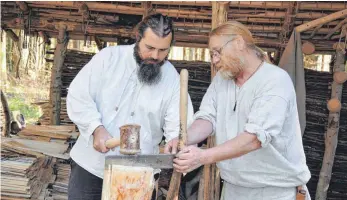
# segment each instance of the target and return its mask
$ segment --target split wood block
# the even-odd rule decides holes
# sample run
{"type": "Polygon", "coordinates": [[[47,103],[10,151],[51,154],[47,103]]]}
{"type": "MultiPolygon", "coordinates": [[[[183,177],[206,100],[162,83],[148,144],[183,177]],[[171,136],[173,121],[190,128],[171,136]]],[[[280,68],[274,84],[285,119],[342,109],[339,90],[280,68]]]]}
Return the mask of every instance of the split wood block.
{"type": "Polygon", "coordinates": [[[154,169],[150,167],[143,167],[115,165],[110,165],[105,168],[104,175],[102,196],[102,200],[133,200],[137,199],[146,200],[150,200],[151,198],[154,187],[154,169]]]}

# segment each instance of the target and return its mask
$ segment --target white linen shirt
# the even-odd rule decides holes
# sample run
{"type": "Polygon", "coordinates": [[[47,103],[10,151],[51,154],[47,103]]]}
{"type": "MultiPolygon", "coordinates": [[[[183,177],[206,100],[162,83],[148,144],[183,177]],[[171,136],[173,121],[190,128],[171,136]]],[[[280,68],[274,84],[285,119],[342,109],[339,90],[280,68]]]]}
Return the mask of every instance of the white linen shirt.
{"type": "Polygon", "coordinates": [[[261,148],[257,150],[236,158],[226,160],[216,163],[220,169],[222,178],[229,183],[239,186],[252,188],[269,187],[293,187],[306,184],[311,176],[307,166],[302,141],[297,109],[296,96],[292,81],[287,73],[280,68],[271,64],[264,62],[255,74],[238,89],[234,81],[223,79],[219,72],[214,78],[203,99],[199,110],[195,115],[195,119],[204,119],[210,121],[213,125],[213,129],[216,136],[217,145],[224,143],[229,140],[246,131],[256,135],[262,146],[261,148]],[[234,112],[234,108],[237,101],[237,105],[234,112]]]}
{"type": "MultiPolygon", "coordinates": [[[[119,154],[119,147],[104,154],[97,151],[93,148],[93,138],[92,133],[99,125],[103,125],[112,136],[117,138],[121,137],[119,127],[126,124],[135,123],[141,125],[140,134],[140,142],[141,154],[155,154],[159,153],[159,144],[164,134],[166,142],[178,136],[179,130],[179,115],[180,77],[173,65],[168,61],[161,67],[162,77],[159,83],[155,85],[144,85],[139,82],[136,71],[137,64],[133,56],[134,50],[134,45],[124,45],[105,48],[98,53],[85,65],[74,79],[68,89],[67,102],[67,110],[69,118],[79,127],[80,135],[70,153],[71,158],[78,164],[89,172],[103,179],[104,166],[105,164],[105,155],[115,155],[119,154]]],[[[190,97],[188,97],[188,124],[192,123],[193,109],[190,97]]]]}

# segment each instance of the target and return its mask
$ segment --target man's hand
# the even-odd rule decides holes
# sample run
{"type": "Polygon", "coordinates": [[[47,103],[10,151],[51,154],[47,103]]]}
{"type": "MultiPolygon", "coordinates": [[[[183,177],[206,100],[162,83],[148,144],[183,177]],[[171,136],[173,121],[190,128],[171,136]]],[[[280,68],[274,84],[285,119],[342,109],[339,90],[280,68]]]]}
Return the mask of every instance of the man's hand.
{"type": "Polygon", "coordinates": [[[195,146],[187,146],[189,147],[185,147],[177,154],[175,160],[174,158],[174,163],[173,165],[177,172],[183,173],[187,173],[190,172],[204,164],[203,161],[203,152],[205,151],[195,146]]]}
{"type": "Polygon", "coordinates": [[[112,137],[108,132],[103,126],[100,126],[96,128],[93,134],[94,139],[93,144],[94,149],[102,153],[105,153],[109,151],[111,149],[109,149],[105,146],[105,142],[109,139],[113,138],[112,137]]]}
{"type": "Polygon", "coordinates": [[[177,153],[178,141],[178,137],[174,138],[168,142],[165,146],[164,151],[165,154],[175,154],[177,153]]]}

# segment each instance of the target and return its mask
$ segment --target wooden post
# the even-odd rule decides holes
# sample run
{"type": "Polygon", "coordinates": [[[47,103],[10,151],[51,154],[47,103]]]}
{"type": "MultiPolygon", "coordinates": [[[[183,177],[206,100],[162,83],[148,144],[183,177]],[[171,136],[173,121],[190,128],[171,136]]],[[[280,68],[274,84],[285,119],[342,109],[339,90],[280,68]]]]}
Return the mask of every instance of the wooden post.
{"type": "MultiPolygon", "coordinates": [[[[319,179],[316,192],[316,200],[326,200],[327,196],[327,193],[329,186],[331,178],[332,169],[334,162],[335,153],[338,141],[338,137],[340,116],[340,112],[337,108],[337,110],[333,110],[329,112],[328,122],[328,126],[327,131],[325,137],[325,151],[323,159],[322,167],[319,175],[319,179]]],[[[344,49],[338,48],[336,51],[336,60],[334,66],[334,73],[337,73],[345,71],[345,58],[344,49]]],[[[343,85],[338,83],[334,79],[332,86],[331,98],[338,102],[341,102],[342,91],[343,85]]]]}
{"type": "Polygon", "coordinates": [[[50,97],[50,104],[51,108],[50,119],[50,124],[53,125],[59,125],[60,123],[60,118],[61,100],[61,96],[62,80],[61,79],[62,69],[65,57],[66,49],[67,49],[68,39],[66,33],[66,29],[67,29],[66,25],[61,25],[59,28],[59,34],[57,40],[57,45],[54,54],[54,59],[51,76],[50,97]]]}
{"type": "MultiPolygon", "coordinates": [[[[189,75],[187,70],[186,69],[182,69],[180,73],[180,111],[179,109],[180,117],[180,126],[179,137],[179,141],[177,149],[179,151],[183,149],[186,143],[187,139],[187,118],[188,96],[188,83],[189,75]]],[[[166,200],[178,200],[181,178],[182,174],[180,172],[175,171],[174,169],[171,177],[169,189],[167,195],[166,200]]]]}
{"type": "Polygon", "coordinates": [[[303,32],[320,25],[323,24],[330,22],[343,17],[347,16],[347,9],[344,10],[340,11],[339,11],[326,16],[301,25],[297,27],[296,26],[296,31],[299,33],[303,32]]]}
{"type": "MultiPolygon", "coordinates": [[[[204,165],[203,174],[201,178],[205,186],[202,188],[199,187],[199,200],[220,200],[220,174],[219,170],[216,166],[216,164],[204,165]],[[200,191],[203,190],[203,192],[200,191]]],[[[212,1],[212,29],[216,28],[219,25],[227,21],[228,19],[229,2],[222,2],[212,1]]],[[[210,136],[207,140],[207,148],[211,148],[215,146],[215,136],[210,136]]],[[[211,63],[211,81],[217,72],[217,69],[211,63]]]]}
{"type": "Polygon", "coordinates": [[[150,1],[144,1],[143,3],[142,1],[143,10],[144,8],[143,15],[143,19],[146,17],[151,14],[153,8],[152,7],[152,2],[150,1]]]}
{"type": "MultiPolygon", "coordinates": [[[[279,42],[282,44],[286,44],[289,35],[292,31],[294,27],[295,20],[295,16],[298,10],[298,7],[300,2],[292,1],[294,2],[288,2],[289,4],[289,6],[286,11],[284,22],[282,26],[282,29],[279,35],[279,42]]],[[[283,46],[279,48],[279,56],[280,58],[284,50],[284,48],[283,46]]]]}

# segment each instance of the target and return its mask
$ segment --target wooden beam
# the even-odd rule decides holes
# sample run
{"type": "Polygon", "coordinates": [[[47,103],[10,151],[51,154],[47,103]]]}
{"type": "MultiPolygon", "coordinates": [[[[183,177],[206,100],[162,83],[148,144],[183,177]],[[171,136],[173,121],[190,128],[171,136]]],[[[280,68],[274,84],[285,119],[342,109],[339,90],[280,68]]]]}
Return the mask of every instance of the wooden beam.
{"type": "MultiPolygon", "coordinates": [[[[298,8],[299,2],[298,2],[292,1],[294,2],[289,2],[288,8],[287,8],[285,17],[284,22],[281,28],[282,29],[279,35],[279,42],[283,44],[286,44],[289,36],[293,29],[295,20],[296,13],[298,12],[298,8]]],[[[280,58],[284,50],[284,47],[281,47],[277,53],[280,55],[276,55],[276,57],[279,56],[280,58]]]]}
{"type": "Polygon", "coordinates": [[[347,23],[347,18],[345,18],[345,19],[339,22],[339,24],[338,24],[330,31],[329,32],[324,38],[324,39],[328,39],[337,31],[346,23],[347,23]]]}
{"type": "Polygon", "coordinates": [[[142,1],[143,10],[144,8],[143,13],[143,18],[144,18],[151,14],[153,10],[152,3],[151,1],[144,1],[143,3],[142,1]]]}
{"type": "Polygon", "coordinates": [[[3,129],[1,135],[5,137],[10,135],[10,125],[11,121],[10,114],[10,110],[8,104],[8,102],[6,96],[3,91],[4,90],[0,90],[1,96],[1,104],[2,108],[1,109],[4,115],[4,122],[3,120],[2,125],[3,129]]]}
{"type": "MultiPolygon", "coordinates": [[[[335,153],[338,142],[338,138],[340,117],[340,111],[336,112],[331,112],[330,110],[328,120],[328,127],[325,136],[325,150],[322,165],[319,176],[319,180],[317,185],[316,194],[316,200],[326,200],[330,182],[331,178],[332,169],[334,162],[335,153]]],[[[336,58],[333,69],[334,69],[334,73],[341,72],[345,71],[345,50],[340,48],[336,50],[336,58]]],[[[335,99],[341,103],[342,91],[343,85],[333,81],[332,86],[331,99],[335,99]]]]}
{"type": "Polygon", "coordinates": [[[94,38],[95,41],[98,49],[99,51],[103,49],[104,47],[104,46],[101,41],[98,37],[98,36],[95,35],[94,38]]]}
{"type": "MultiPolygon", "coordinates": [[[[200,195],[204,195],[197,198],[200,200],[216,200],[220,199],[220,175],[219,170],[216,166],[216,162],[215,164],[204,165],[202,178],[204,183],[203,188],[199,188],[199,190],[203,190],[203,192],[199,192],[200,195]]],[[[228,20],[228,16],[229,6],[230,2],[220,2],[212,1],[212,21],[211,26],[212,30],[228,20]]],[[[207,148],[211,148],[216,145],[215,140],[216,142],[215,136],[211,136],[207,138],[207,148]]],[[[216,68],[211,62],[211,80],[213,79],[217,72],[216,68]]]]}
{"type": "Polygon", "coordinates": [[[16,4],[19,6],[20,10],[24,12],[25,13],[29,12],[29,8],[26,2],[22,1],[16,1],[16,4]]]}
{"type": "Polygon", "coordinates": [[[51,112],[50,115],[50,124],[53,125],[60,125],[60,120],[61,100],[61,94],[62,82],[61,77],[63,65],[67,48],[68,40],[69,40],[67,36],[66,29],[67,31],[67,26],[63,24],[60,24],[59,33],[59,35],[57,39],[57,45],[54,54],[54,59],[51,76],[50,97],[51,112]]]}
{"type": "Polygon", "coordinates": [[[304,32],[319,25],[327,23],[331,21],[333,21],[340,18],[347,16],[347,9],[333,13],[329,15],[312,21],[301,25],[295,28],[298,33],[304,32]]]}

